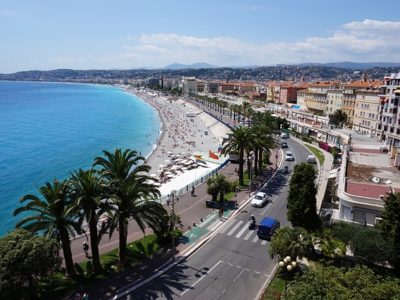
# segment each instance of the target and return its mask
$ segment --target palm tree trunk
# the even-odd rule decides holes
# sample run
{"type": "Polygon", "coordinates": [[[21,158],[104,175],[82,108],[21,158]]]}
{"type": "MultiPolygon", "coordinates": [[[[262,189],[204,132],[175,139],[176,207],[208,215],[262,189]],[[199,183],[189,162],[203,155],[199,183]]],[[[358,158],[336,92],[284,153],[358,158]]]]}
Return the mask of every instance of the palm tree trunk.
{"type": "Polygon", "coordinates": [[[63,251],[63,255],[65,260],[66,270],[69,277],[73,278],[77,275],[75,271],[74,266],[71,249],[70,246],[70,241],[68,232],[66,228],[62,227],[58,229],[59,233],[63,251]]]}
{"type": "Polygon", "coordinates": [[[258,165],[260,170],[262,170],[263,162],[262,163],[263,155],[263,151],[261,150],[259,150],[259,156],[258,165]]]}
{"type": "Polygon", "coordinates": [[[92,256],[93,270],[96,273],[100,271],[101,271],[102,267],[100,261],[98,245],[97,226],[97,220],[95,216],[95,211],[93,210],[89,224],[90,236],[90,240],[92,252],[92,256]]]}
{"type": "Polygon", "coordinates": [[[118,222],[119,222],[118,227],[119,225],[119,258],[121,266],[125,266],[126,261],[127,243],[127,236],[126,231],[125,220],[124,218],[120,218],[118,222]]]}
{"type": "Polygon", "coordinates": [[[243,171],[243,167],[244,161],[243,163],[244,154],[244,150],[242,149],[240,149],[239,154],[239,183],[240,185],[244,185],[243,171]]]}
{"type": "Polygon", "coordinates": [[[258,175],[258,160],[259,152],[257,148],[254,152],[255,152],[254,168],[254,174],[258,175]]]}

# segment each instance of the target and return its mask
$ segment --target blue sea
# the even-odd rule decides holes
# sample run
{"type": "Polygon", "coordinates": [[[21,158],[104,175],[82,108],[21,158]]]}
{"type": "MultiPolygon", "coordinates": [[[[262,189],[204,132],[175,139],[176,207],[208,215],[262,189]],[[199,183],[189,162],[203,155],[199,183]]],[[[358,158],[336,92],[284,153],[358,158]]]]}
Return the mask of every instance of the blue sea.
{"type": "Polygon", "coordinates": [[[161,124],[156,110],[140,99],[117,88],[109,86],[74,84],[25,82],[0,82],[0,236],[13,229],[18,217],[12,217],[13,210],[19,206],[20,196],[31,193],[37,194],[38,188],[46,182],[56,178],[60,180],[68,177],[72,171],[81,168],[90,168],[95,157],[102,155],[103,150],[112,151],[116,148],[128,148],[138,150],[145,156],[149,154],[156,143],[161,124]]]}

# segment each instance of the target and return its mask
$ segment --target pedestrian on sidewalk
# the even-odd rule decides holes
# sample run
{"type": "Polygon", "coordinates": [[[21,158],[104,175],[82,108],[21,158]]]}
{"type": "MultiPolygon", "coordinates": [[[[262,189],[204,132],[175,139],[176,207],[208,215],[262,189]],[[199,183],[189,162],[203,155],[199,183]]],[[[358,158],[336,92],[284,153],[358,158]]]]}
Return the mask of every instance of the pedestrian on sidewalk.
{"type": "Polygon", "coordinates": [[[194,196],[195,194],[195,187],[193,186],[192,185],[191,196],[194,196]]]}
{"type": "Polygon", "coordinates": [[[89,246],[86,241],[84,241],[82,246],[85,253],[85,256],[88,257],[88,254],[89,246]]]}

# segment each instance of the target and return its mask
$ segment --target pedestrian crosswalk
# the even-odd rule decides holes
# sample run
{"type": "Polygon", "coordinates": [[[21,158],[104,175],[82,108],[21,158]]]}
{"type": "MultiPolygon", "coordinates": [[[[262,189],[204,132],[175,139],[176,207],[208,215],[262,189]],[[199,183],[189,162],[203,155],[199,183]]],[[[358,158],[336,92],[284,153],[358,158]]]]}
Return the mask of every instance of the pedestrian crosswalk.
{"type": "Polygon", "coordinates": [[[257,230],[249,230],[248,227],[248,223],[241,220],[233,219],[228,222],[223,226],[219,232],[221,234],[237,239],[241,239],[249,242],[263,244],[261,245],[265,245],[268,243],[266,240],[262,240],[258,238],[257,234],[257,230]]]}

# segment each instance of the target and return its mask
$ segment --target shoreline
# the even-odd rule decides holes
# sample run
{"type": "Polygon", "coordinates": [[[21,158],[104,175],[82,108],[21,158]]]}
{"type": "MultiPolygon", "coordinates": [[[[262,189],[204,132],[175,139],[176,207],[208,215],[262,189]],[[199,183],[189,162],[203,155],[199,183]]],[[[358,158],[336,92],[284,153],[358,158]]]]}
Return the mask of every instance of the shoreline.
{"type": "Polygon", "coordinates": [[[116,85],[126,92],[132,94],[142,101],[150,105],[156,110],[161,122],[160,133],[157,139],[155,146],[145,157],[145,163],[151,167],[149,176],[156,176],[165,165],[169,165],[176,156],[189,158],[195,155],[202,154],[204,160],[208,161],[205,168],[199,167],[194,170],[187,170],[180,174],[178,173],[169,181],[161,184],[160,189],[163,197],[168,194],[173,190],[179,190],[192,184],[199,179],[218,167],[227,158],[221,158],[215,161],[209,159],[209,150],[217,154],[222,139],[231,130],[217,119],[208,115],[201,109],[182,98],[173,99],[148,90],[140,90],[123,85],[116,85]]]}

